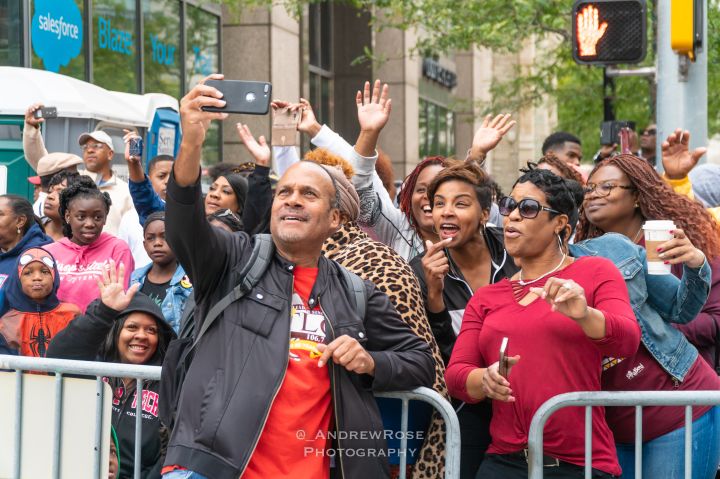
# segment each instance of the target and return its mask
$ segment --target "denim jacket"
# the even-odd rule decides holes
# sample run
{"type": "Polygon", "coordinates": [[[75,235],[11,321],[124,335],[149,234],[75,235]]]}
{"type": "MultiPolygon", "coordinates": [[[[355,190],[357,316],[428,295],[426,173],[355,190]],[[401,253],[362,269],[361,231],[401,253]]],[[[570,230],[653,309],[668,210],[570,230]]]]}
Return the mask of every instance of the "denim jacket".
{"type": "Polygon", "coordinates": [[[608,233],[600,237],[570,245],[570,253],[572,257],[593,256],[600,256],[610,259],[617,267],[623,276],[627,285],[632,307],[640,326],[642,343],[661,366],[677,381],[683,381],[687,372],[698,356],[698,351],[692,346],[681,332],[672,327],[670,323],[684,324],[693,320],[700,312],[709,294],[711,282],[711,270],[707,260],[698,270],[683,266],[682,280],[670,274],[664,275],[650,275],[647,271],[646,251],[640,246],[636,245],[623,235],[612,233],[608,233]]]}
{"type": "MultiPolygon", "coordinates": [[[[177,268],[171,280],[165,297],[161,305],[164,318],[177,334],[180,326],[180,322],[187,298],[192,293],[193,288],[182,266],[178,263],[177,268]]],[[[140,283],[141,289],[152,266],[152,262],[148,265],[137,269],[131,274],[131,284],[140,283]]]]}

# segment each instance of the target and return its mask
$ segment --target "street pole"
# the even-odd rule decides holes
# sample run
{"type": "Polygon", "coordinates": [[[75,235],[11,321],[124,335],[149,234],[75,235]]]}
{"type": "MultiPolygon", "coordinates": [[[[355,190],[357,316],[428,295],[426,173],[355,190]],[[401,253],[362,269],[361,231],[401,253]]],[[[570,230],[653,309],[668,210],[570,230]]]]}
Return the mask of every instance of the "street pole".
{"type": "MultiPolygon", "coordinates": [[[[657,20],[658,24],[657,49],[657,155],[661,155],[661,145],[668,135],[678,128],[689,131],[691,136],[690,149],[708,145],[707,110],[707,0],[703,0],[703,34],[702,47],[696,51],[696,61],[692,62],[674,52],[670,46],[671,28],[671,0],[657,0],[657,20]]],[[[662,163],[658,161],[657,167],[662,172],[662,163]]],[[[701,162],[706,161],[704,156],[701,162]]]]}

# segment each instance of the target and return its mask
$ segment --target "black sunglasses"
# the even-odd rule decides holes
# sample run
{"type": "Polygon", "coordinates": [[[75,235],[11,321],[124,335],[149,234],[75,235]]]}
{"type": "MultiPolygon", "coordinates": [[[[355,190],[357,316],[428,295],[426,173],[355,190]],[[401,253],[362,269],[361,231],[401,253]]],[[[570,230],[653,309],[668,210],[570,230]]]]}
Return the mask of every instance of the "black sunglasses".
{"type": "Polygon", "coordinates": [[[504,216],[508,216],[517,208],[522,218],[531,219],[536,218],[541,210],[556,214],[563,214],[559,211],[542,205],[537,201],[538,200],[527,198],[517,202],[511,197],[507,196],[498,201],[499,213],[504,216]]]}

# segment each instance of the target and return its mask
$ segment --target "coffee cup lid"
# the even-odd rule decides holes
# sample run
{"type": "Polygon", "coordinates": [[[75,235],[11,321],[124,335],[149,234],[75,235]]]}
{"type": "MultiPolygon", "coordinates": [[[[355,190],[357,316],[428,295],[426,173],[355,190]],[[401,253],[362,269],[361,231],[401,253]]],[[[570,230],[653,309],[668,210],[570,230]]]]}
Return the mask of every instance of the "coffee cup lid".
{"type": "Polygon", "coordinates": [[[643,230],[671,230],[676,229],[675,223],[671,220],[647,220],[643,225],[643,230]]]}

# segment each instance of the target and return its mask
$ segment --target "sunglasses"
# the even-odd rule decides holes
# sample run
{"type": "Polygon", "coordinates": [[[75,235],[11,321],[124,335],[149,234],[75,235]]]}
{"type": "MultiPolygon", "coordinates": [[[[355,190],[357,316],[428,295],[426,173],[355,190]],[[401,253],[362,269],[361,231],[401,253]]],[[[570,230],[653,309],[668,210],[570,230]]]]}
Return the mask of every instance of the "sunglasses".
{"type": "Polygon", "coordinates": [[[563,214],[559,211],[542,205],[537,201],[538,200],[527,198],[517,202],[512,198],[507,196],[498,201],[499,213],[504,216],[508,216],[517,208],[522,218],[531,219],[536,218],[541,211],[547,211],[556,214],[563,214]]]}
{"type": "Polygon", "coordinates": [[[642,135],[656,135],[656,129],[652,128],[654,129],[647,129],[642,132],[642,135]]]}

